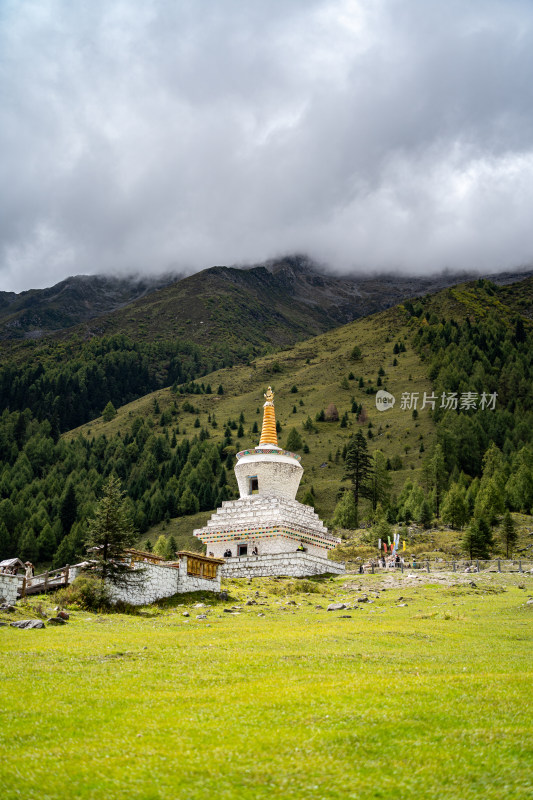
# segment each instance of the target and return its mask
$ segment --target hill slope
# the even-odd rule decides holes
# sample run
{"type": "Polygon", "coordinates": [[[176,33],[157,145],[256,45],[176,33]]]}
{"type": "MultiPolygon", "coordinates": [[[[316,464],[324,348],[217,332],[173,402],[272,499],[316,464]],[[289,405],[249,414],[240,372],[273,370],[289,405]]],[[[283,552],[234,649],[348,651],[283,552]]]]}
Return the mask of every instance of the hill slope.
{"type": "MultiPolygon", "coordinates": [[[[322,275],[305,258],[293,257],[254,268],[240,270],[215,267],[153,292],[152,286],[118,284],[104,301],[94,283],[74,282],[51,292],[51,305],[39,311],[66,320],[67,311],[60,298],[78,296],[78,315],[92,316],[101,305],[117,303],[130,291],[145,291],[145,296],[110,313],[98,315],[76,326],[38,339],[4,341],[0,357],[0,410],[29,408],[40,419],[50,418],[55,431],[64,431],[99,415],[109,400],[117,407],[159,387],[200,377],[222,366],[246,362],[260,354],[291,345],[346,321],[388,306],[423,289],[432,290],[451,281],[450,274],[429,279],[396,277],[366,278],[338,278],[322,275]]],[[[112,285],[105,278],[102,287],[112,285]]],[[[21,318],[13,316],[10,324],[21,318]]]]}
{"type": "MultiPolygon", "coordinates": [[[[166,531],[175,530],[190,547],[190,531],[236,489],[232,468],[236,450],[257,444],[262,417],[263,392],[270,383],[276,393],[276,414],[281,426],[280,443],[286,446],[294,434],[302,440],[292,448],[302,453],[305,471],[298,499],[313,503],[325,520],[331,519],[343,482],[345,448],[352,433],[362,430],[371,453],[382,450],[391,490],[379,498],[392,521],[431,519],[437,512],[434,493],[434,455],[437,442],[443,449],[442,497],[455,488],[471,515],[486,492],[497,520],[505,506],[516,512],[529,512],[533,504],[533,455],[530,444],[533,427],[533,335],[528,317],[533,287],[532,279],[503,289],[484,281],[458,287],[370,316],[251,362],[215,371],[198,381],[156,391],[111,413],[70,432],[55,442],[48,422],[37,423],[28,412],[2,415],[0,433],[4,459],[0,476],[0,537],[8,554],[14,550],[33,560],[35,552],[49,552],[58,544],[57,562],[68,563],[82,541],[85,524],[106,476],[114,470],[123,480],[139,530],[152,536],[168,519],[166,531]],[[475,408],[442,409],[441,394],[471,392],[499,393],[495,410],[475,408]],[[382,413],[375,406],[375,393],[381,387],[396,396],[394,408],[382,413]],[[338,421],[321,421],[331,402],[337,407],[338,421]],[[68,482],[76,495],[76,511],[69,512],[68,482]],[[489,475],[484,454],[494,443],[500,450],[491,452],[489,475]],[[422,402],[434,392],[436,407],[422,402]]],[[[371,508],[363,508],[363,519],[371,519],[371,508]]]]}

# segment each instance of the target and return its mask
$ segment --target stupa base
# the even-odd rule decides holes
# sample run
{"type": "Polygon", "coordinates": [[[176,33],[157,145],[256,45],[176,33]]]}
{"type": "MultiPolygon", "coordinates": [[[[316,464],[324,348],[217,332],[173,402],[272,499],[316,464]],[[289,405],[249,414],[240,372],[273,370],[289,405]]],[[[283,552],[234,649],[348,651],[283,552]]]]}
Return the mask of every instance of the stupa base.
{"type": "Polygon", "coordinates": [[[326,574],[345,574],[345,564],[307,553],[297,551],[289,553],[268,554],[255,556],[244,556],[227,559],[222,567],[222,578],[286,577],[303,577],[326,574]]]}

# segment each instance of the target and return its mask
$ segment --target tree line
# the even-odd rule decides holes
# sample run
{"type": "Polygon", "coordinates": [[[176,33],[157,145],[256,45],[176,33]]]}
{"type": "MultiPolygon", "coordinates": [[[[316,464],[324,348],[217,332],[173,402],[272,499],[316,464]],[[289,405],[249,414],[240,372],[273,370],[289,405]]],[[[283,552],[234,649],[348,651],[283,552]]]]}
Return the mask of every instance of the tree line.
{"type": "Polygon", "coordinates": [[[184,438],[179,444],[173,429],[157,427],[151,418],[135,417],[125,434],[87,438],[80,435],[72,441],[54,439],[50,422],[38,420],[27,410],[23,412],[2,412],[0,423],[0,559],[15,556],[35,562],[51,562],[56,566],[72,563],[83,548],[87,519],[93,515],[95,505],[109,476],[116,476],[124,488],[132,520],[139,535],[164,519],[215,508],[233,495],[228,483],[227,467],[232,465],[231,430],[219,444],[212,443],[208,429],[201,428],[192,439],[184,438]]]}
{"type": "Polygon", "coordinates": [[[74,428],[101,415],[108,401],[116,408],[165,386],[179,386],[222,367],[232,366],[235,361],[244,360],[249,356],[249,347],[231,351],[223,344],[215,343],[208,348],[180,340],[148,342],[134,341],[122,334],[104,337],[95,337],[86,343],[75,339],[53,342],[39,346],[35,353],[30,347],[27,354],[33,356],[18,363],[13,359],[6,359],[0,365],[0,411],[23,411],[28,408],[36,419],[50,421],[53,436],[57,439],[60,433],[74,428]]]}

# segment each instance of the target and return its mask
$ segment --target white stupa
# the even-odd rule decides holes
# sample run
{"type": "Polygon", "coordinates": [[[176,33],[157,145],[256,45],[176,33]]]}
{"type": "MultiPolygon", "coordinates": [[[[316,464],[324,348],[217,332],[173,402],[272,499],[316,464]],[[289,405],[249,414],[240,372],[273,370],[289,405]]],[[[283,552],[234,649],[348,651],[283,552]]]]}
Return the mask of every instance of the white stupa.
{"type": "Polygon", "coordinates": [[[328,551],[341,541],[330,534],[312,507],[301,504],[295,498],[303,472],[299,455],[284,450],[278,447],[273,393],[270,386],[265,396],[263,423],[259,447],[238,452],[235,470],[240,496],[237,500],[225,501],[203,528],[195,530],[193,534],[206,544],[209,556],[226,559],[222,574],[233,577],[288,575],[297,576],[344,572],[344,564],[328,560],[328,551]]]}

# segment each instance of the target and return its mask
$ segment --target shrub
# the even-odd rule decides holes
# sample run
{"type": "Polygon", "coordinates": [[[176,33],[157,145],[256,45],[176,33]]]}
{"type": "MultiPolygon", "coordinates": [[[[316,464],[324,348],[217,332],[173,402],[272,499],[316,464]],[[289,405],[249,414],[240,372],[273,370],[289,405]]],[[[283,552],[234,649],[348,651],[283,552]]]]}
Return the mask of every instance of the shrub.
{"type": "Polygon", "coordinates": [[[84,610],[95,612],[109,610],[112,606],[108,588],[103,581],[88,573],[82,573],[66,588],[57,592],[56,597],[59,605],[72,606],[76,606],[84,610]]]}
{"type": "Polygon", "coordinates": [[[334,403],[330,403],[327,408],[325,412],[325,421],[338,421],[339,417],[338,411],[334,403]]]}

